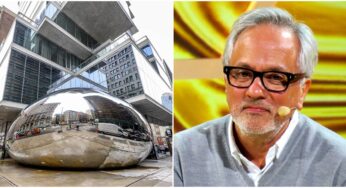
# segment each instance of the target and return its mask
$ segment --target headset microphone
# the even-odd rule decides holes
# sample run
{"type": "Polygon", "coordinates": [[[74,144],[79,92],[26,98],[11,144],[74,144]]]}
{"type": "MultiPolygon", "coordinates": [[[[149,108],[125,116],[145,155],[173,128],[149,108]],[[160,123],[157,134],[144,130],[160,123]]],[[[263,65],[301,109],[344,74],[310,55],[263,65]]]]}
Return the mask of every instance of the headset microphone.
{"type": "Polygon", "coordinates": [[[292,109],[296,109],[294,108],[290,108],[286,106],[281,106],[278,108],[278,112],[277,112],[279,116],[283,117],[288,115],[292,109]]]}

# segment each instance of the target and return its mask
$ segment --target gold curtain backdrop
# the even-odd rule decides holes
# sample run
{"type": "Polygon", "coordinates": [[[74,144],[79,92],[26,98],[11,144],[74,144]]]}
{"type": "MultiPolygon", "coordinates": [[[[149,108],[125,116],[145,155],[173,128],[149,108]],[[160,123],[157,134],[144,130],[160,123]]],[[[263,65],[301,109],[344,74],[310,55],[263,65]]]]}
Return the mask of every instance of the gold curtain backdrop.
{"type": "Polygon", "coordinates": [[[174,2],[174,56],[175,60],[174,69],[174,128],[175,132],[185,129],[209,120],[223,116],[229,113],[224,92],[224,85],[221,62],[220,58],[223,52],[224,46],[232,25],[239,15],[246,11],[259,7],[268,6],[283,8],[292,14],[297,20],[305,23],[312,29],[318,42],[319,54],[319,62],[314,72],[312,86],[306,98],[302,112],[323,125],[337,132],[346,138],[346,13],[346,2],[224,2],[174,2]]]}

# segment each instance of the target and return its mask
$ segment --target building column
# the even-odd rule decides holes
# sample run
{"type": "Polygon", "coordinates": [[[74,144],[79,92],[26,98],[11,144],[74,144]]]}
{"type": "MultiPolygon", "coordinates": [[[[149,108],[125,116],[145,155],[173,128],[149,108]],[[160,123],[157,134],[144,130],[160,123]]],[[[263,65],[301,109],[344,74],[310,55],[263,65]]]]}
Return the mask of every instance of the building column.
{"type": "Polygon", "coordinates": [[[148,117],[146,114],[144,116],[147,121],[149,125],[150,131],[151,131],[152,141],[151,140],[152,144],[152,149],[153,147],[152,151],[155,152],[153,154],[157,161],[159,159],[158,156],[158,152],[157,154],[156,148],[154,142],[154,136],[155,138],[153,130],[149,122],[148,117]]]}
{"type": "Polygon", "coordinates": [[[2,155],[2,159],[5,159],[6,153],[6,141],[8,126],[10,125],[10,121],[6,121],[5,126],[4,138],[2,151],[3,151],[2,155]]]}

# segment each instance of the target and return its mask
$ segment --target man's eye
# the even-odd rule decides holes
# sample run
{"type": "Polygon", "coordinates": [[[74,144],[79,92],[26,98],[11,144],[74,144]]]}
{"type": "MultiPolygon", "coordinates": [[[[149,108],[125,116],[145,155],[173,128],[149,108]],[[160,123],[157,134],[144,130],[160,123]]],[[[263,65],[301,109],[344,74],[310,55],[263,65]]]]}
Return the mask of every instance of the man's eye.
{"type": "Polygon", "coordinates": [[[272,80],[276,80],[281,81],[279,80],[284,80],[284,77],[282,75],[276,74],[272,74],[268,76],[267,77],[267,78],[272,80]]]}
{"type": "Polygon", "coordinates": [[[265,79],[269,81],[270,83],[277,84],[283,84],[287,82],[288,80],[286,75],[277,73],[269,73],[271,74],[266,74],[265,77],[265,79]]]}
{"type": "Polygon", "coordinates": [[[252,76],[252,74],[248,71],[235,71],[233,75],[232,73],[233,77],[238,78],[248,78],[252,76]]]}
{"type": "Polygon", "coordinates": [[[243,71],[239,73],[241,77],[250,77],[251,75],[249,72],[243,71]]]}

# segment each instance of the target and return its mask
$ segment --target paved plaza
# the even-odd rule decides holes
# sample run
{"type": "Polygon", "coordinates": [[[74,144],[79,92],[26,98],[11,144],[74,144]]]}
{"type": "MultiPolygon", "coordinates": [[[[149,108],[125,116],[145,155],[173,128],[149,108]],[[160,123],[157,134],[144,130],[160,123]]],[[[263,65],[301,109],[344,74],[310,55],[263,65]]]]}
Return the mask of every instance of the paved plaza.
{"type": "Polygon", "coordinates": [[[61,170],[24,166],[17,163],[11,159],[0,160],[0,186],[81,186],[116,186],[123,187],[127,186],[132,187],[140,186],[161,187],[165,187],[172,186],[172,160],[170,156],[159,160],[152,160],[148,159],[136,166],[131,168],[123,169],[97,170],[84,170],[80,171],[74,170],[61,170]]]}

